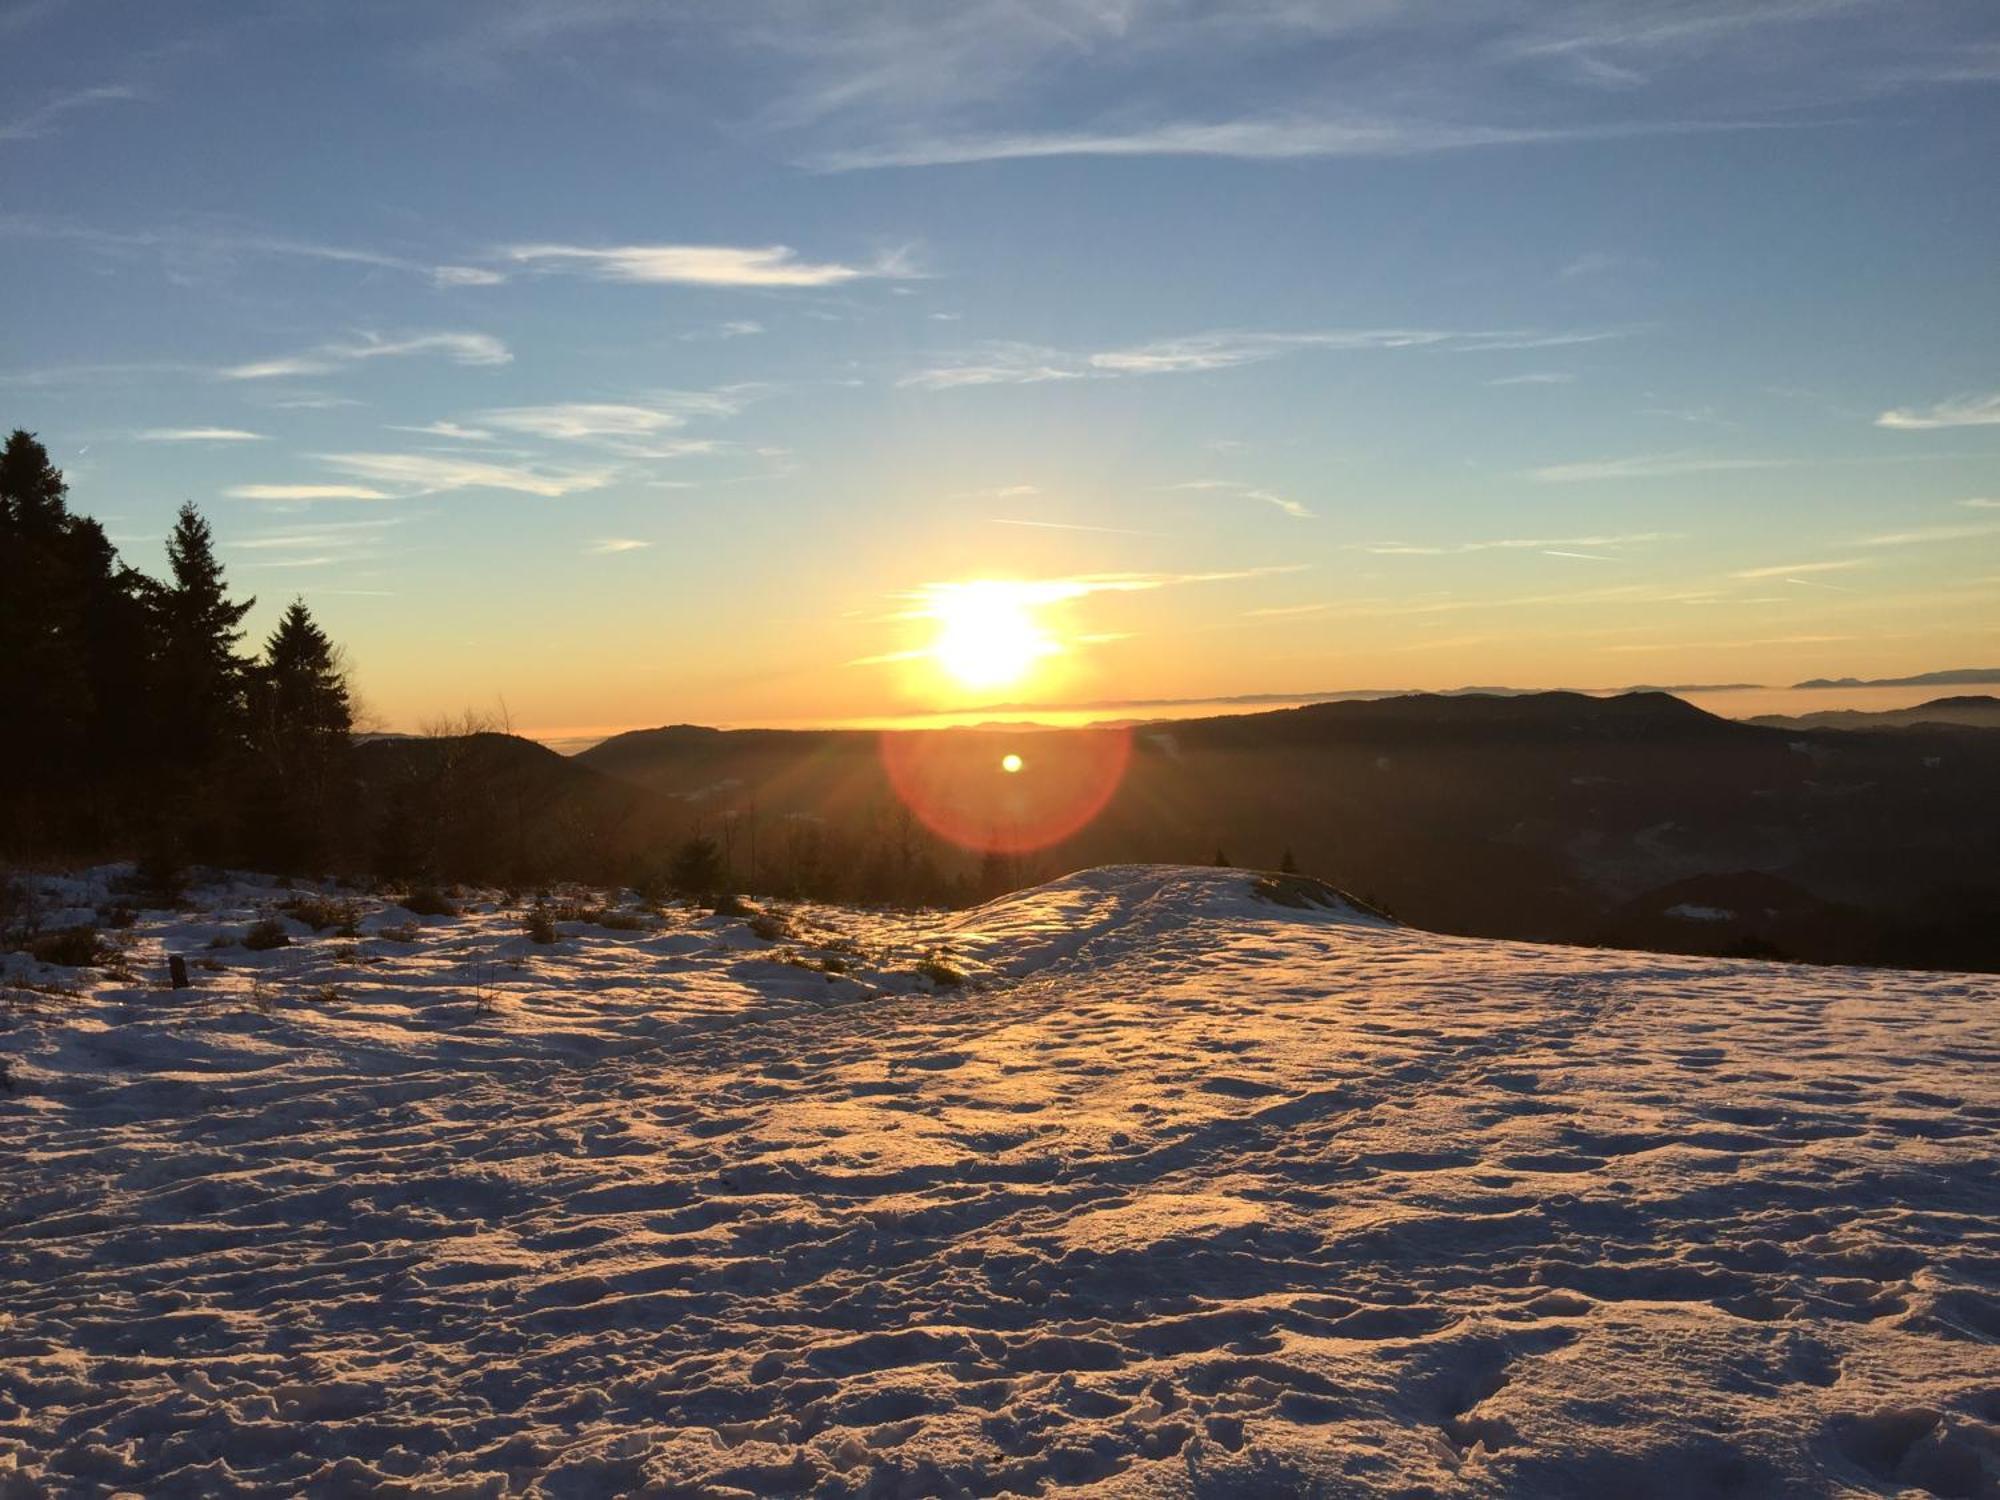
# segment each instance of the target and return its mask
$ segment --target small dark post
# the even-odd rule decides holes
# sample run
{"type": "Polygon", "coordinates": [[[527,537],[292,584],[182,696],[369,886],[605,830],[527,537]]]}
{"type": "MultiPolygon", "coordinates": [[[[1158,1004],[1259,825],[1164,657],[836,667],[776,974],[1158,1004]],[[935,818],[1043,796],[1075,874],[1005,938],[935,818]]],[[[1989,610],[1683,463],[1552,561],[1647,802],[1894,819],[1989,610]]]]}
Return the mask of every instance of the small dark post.
{"type": "Polygon", "coordinates": [[[172,989],[178,990],[191,987],[185,958],[181,954],[170,955],[169,964],[172,989]]]}

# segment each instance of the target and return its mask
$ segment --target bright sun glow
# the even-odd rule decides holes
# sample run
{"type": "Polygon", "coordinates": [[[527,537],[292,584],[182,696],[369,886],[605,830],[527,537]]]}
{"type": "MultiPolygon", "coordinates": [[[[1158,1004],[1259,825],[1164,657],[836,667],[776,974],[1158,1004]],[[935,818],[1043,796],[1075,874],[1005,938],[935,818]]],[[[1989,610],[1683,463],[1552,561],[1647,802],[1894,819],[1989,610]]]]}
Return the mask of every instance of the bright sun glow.
{"type": "Polygon", "coordinates": [[[1002,757],[1001,766],[1003,771],[1010,774],[1017,773],[1022,769],[1023,763],[1021,756],[1014,753],[1008,753],[1002,757]]]}
{"type": "Polygon", "coordinates": [[[964,688],[982,690],[1013,686],[1026,678],[1041,658],[1060,653],[1062,648],[1036,617],[1033,606],[1041,601],[1032,585],[988,580],[936,586],[930,593],[928,614],[938,623],[938,634],[928,653],[947,676],[964,688]]]}

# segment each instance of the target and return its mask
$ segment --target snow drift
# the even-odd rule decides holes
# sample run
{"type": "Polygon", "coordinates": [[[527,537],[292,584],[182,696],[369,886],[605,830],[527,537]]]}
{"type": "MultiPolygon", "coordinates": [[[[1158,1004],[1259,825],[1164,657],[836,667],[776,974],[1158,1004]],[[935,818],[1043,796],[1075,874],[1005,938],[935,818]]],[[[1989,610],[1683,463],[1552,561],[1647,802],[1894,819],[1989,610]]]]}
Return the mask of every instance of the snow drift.
{"type": "MultiPolygon", "coordinates": [[[[0,977],[0,1495],[1495,1495],[1992,1495],[2000,1484],[2000,1006],[1992,978],[1792,967],[1448,939],[1399,927],[1321,887],[1224,870],[1126,866],[1086,873],[950,918],[798,906],[770,942],[737,918],[678,910],[628,931],[573,920],[544,948],[494,899],[436,919],[366,900],[350,938],[287,921],[292,945],[258,953],[227,945],[292,893],[241,879],[119,932],[127,973],[55,969],[13,954],[0,977]],[[168,953],[196,959],[196,989],[165,989],[168,953]]],[[[43,887],[77,921],[111,903],[104,871],[43,887]]]]}

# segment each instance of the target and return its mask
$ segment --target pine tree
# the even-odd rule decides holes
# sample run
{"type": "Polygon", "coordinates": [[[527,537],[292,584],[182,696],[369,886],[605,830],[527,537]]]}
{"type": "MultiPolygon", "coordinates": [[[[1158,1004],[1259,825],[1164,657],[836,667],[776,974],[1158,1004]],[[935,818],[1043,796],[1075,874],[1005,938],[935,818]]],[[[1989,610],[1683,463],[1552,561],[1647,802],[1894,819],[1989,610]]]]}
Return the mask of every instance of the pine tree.
{"type": "Polygon", "coordinates": [[[34,435],[16,430],[0,452],[0,701],[23,732],[0,737],[0,837],[18,845],[63,838],[102,838],[114,820],[129,752],[131,716],[145,712],[151,656],[142,601],[143,578],[118,563],[115,551],[96,522],[68,511],[66,482],[34,435]]]}
{"type": "Polygon", "coordinates": [[[246,722],[247,664],[237,651],[243,638],[242,621],[256,601],[232,602],[227,595],[222,565],[215,559],[211,527],[190,502],[181,507],[167,545],[172,581],[158,600],[165,721],[174,731],[166,752],[196,771],[214,769],[241,745],[246,722]]]}
{"type": "Polygon", "coordinates": [[[16,428],[0,453],[0,532],[32,540],[50,537],[60,531],[68,518],[66,481],[34,434],[16,428]]]}
{"type": "Polygon", "coordinates": [[[294,600],[265,644],[264,658],[251,675],[252,737],[258,760],[256,815],[252,824],[256,851],[264,861],[285,869],[300,868],[325,859],[332,849],[339,810],[351,782],[351,700],[338,649],[313,618],[303,600],[294,600]]]}
{"type": "Polygon", "coordinates": [[[265,644],[265,656],[260,677],[263,712],[268,716],[272,740],[300,748],[347,744],[352,728],[352,705],[338,649],[314,619],[302,598],[293,600],[265,644]]]}
{"type": "Polygon", "coordinates": [[[1299,874],[1299,866],[1292,850],[1288,846],[1283,853],[1280,866],[1281,873],[1290,874],[1299,874]]]}
{"type": "Polygon", "coordinates": [[[40,443],[28,432],[15,430],[0,454],[0,700],[14,729],[0,737],[0,799],[6,805],[9,842],[25,846],[46,835],[42,821],[55,802],[50,778],[55,768],[72,760],[81,746],[88,706],[75,644],[75,608],[59,547],[67,517],[64,482],[40,443]]]}

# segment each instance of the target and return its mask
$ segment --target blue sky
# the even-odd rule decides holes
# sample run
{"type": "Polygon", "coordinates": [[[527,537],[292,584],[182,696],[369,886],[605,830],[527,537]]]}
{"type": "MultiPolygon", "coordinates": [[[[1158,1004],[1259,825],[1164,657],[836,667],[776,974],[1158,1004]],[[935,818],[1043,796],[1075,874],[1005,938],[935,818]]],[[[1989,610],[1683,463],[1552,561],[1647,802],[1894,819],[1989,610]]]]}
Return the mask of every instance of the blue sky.
{"type": "Polygon", "coordinates": [[[969,0],[969,4],[569,3],[117,6],[21,0],[1,10],[1,421],[37,430],[133,561],[152,568],[175,506],[201,504],[262,623],[299,592],[349,646],[362,697],[392,726],[504,697],[519,724],[554,734],[666,721],[823,722],[973,702],[970,687],[913,671],[931,585],[981,577],[1032,582],[1054,649],[1013,697],[1052,702],[1494,682],[1587,686],[1887,675],[2000,661],[2000,14],[1980,3],[1354,3],[969,0]]]}

